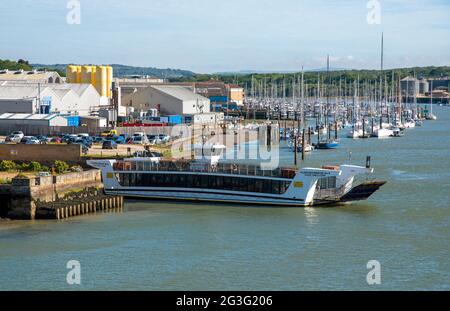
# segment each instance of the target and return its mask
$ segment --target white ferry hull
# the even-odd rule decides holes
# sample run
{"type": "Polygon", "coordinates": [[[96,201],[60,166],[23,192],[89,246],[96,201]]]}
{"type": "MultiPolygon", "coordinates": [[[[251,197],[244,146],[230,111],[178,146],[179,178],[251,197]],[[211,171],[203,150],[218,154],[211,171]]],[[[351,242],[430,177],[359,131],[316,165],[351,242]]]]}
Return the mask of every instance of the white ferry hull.
{"type": "Polygon", "coordinates": [[[270,198],[261,196],[247,195],[220,194],[218,193],[203,193],[187,191],[181,191],[178,189],[175,191],[166,191],[148,189],[142,190],[135,190],[131,189],[123,190],[109,190],[105,189],[105,193],[108,195],[118,195],[130,198],[148,199],[157,200],[189,201],[194,202],[203,202],[224,203],[256,205],[295,207],[303,207],[313,205],[311,204],[306,204],[299,200],[292,199],[270,198]]]}

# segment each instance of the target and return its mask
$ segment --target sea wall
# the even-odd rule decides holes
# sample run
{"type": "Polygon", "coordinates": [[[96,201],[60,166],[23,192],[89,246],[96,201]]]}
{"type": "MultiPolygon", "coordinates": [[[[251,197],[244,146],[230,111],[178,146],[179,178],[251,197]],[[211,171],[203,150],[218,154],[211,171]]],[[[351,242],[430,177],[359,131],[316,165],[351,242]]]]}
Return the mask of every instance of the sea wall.
{"type": "Polygon", "coordinates": [[[4,185],[0,186],[0,199],[2,200],[0,206],[0,217],[4,217],[12,219],[56,218],[56,211],[51,211],[48,207],[60,208],[69,203],[71,199],[87,202],[94,200],[99,200],[103,195],[100,170],[88,170],[90,171],[76,172],[55,176],[24,178],[17,177],[12,179],[11,185],[4,185]]]}
{"type": "Polygon", "coordinates": [[[15,144],[0,144],[0,160],[8,160],[20,162],[27,162],[36,161],[45,164],[50,164],[57,160],[65,161],[70,164],[78,164],[83,162],[82,159],[81,146],[77,144],[59,144],[37,145],[15,144]]]}

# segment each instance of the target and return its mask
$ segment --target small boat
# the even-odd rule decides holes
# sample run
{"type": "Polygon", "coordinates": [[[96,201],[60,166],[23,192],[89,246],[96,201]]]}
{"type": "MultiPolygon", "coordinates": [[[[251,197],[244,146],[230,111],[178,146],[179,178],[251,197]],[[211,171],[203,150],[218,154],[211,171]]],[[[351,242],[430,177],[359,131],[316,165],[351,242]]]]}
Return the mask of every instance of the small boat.
{"type": "MultiPolygon", "coordinates": [[[[314,147],[311,145],[307,143],[305,143],[305,152],[310,152],[314,150],[314,147]]],[[[288,143],[289,148],[294,152],[295,150],[294,142],[292,138],[288,143]]],[[[302,152],[302,146],[301,139],[299,139],[297,143],[297,152],[302,152]]]]}
{"type": "Polygon", "coordinates": [[[363,132],[362,129],[353,129],[349,131],[347,135],[348,138],[352,138],[354,139],[361,138],[363,136],[363,132]]]}
{"type": "Polygon", "coordinates": [[[384,128],[379,129],[375,130],[374,129],[373,137],[382,138],[391,137],[393,134],[393,130],[384,128]]]}
{"type": "Polygon", "coordinates": [[[433,114],[431,113],[426,116],[426,120],[430,120],[433,121],[437,120],[437,117],[433,114]]]}
{"type": "Polygon", "coordinates": [[[317,149],[335,149],[339,147],[339,142],[336,140],[327,140],[314,144],[314,147],[317,149]]]}
{"type": "Polygon", "coordinates": [[[401,129],[397,127],[398,128],[394,128],[392,131],[392,133],[391,137],[403,137],[405,135],[404,130],[401,129]]]}
{"type": "Polygon", "coordinates": [[[416,124],[413,120],[407,120],[404,124],[404,128],[408,129],[409,128],[415,128],[416,124]]]}
{"type": "MultiPolygon", "coordinates": [[[[315,149],[314,148],[312,145],[308,144],[305,145],[305,146],[305,152],[311,152],[315,149]]],[[[302,152],[302,146],[301,144],[297,146],[297,152],[302,152]]],[[[295,151],[295,148],[293,147],[291,147],[292,151],[295,151]]]]}
{"type": "Polygon", "coordinates": [[[420,120],[415,120],[415,125],[418,126],[422,126],[423,124],[424,123],[420,120]]]}

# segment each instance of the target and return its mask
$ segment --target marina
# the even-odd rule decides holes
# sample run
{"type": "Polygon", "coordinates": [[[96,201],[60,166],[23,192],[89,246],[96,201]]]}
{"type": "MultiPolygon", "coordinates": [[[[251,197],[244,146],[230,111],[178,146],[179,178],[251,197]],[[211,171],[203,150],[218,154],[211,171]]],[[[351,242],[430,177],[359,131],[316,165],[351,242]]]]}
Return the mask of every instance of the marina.
{"type": "MultiPolygon", "coordinates": [[[[428,122],[401,138],[356,140],[340,137],[341,147],[334,152],[316,152],[313,157],[306,157],[304,165],[313,167],[325,163],[364,163],[366,153],[371,155],[376,178],[390,181],[368,201],[330,208],[269,208],[204,203],[200,204],[125,199],[122,213],[86,215],[59,221],[43,220],[32,222],[0,222],[0,265],[2,273],[0,287],[4,289],[65,289],[68,285],[59,277],[63,266],[55,270],[53,262],[66,261],[74,256],[84,263],[83,283],[80,288],[88,290],[154,289],[169,290],[203,289],[222,290],[230,288],[245,290],[251,289],[308,290],[329,288],[347,290],[358,290],[365,287],[365,265],[368,260],[377,259],[382,263],[385,271],[382,289],[387,290],[448,290],[448,265],[447,246],[449,210],[450,166],[450,111],[448,107],[435,107],[434,111],[440,117],[434,122],[428,122]]],[[[287,145],[281,148],[280,162],[284,165],[293,165],[292,152],[287,145]]]]}

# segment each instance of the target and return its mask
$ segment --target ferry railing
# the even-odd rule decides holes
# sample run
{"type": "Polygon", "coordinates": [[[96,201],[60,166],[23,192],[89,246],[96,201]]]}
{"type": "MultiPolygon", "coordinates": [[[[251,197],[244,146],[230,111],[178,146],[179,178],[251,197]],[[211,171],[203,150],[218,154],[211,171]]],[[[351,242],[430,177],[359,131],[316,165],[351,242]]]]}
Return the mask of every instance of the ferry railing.
{"type": "Polygon", "coordinates": [[[283,173],[281,168],[270,170],[263,170],[259,165],[249,164],[241,164],[219,163],[215,165],[211,165],[207,163],[199,163],[184,161],[173,162],[171,161],[156,162],[146,161],[125,161],[126,165],[117,170],[134,171],[150,171],[185,172],[214,173],[219,173],[235,175],[250,176],[272,177],[279,178],[286,178],[283,173]]]}

